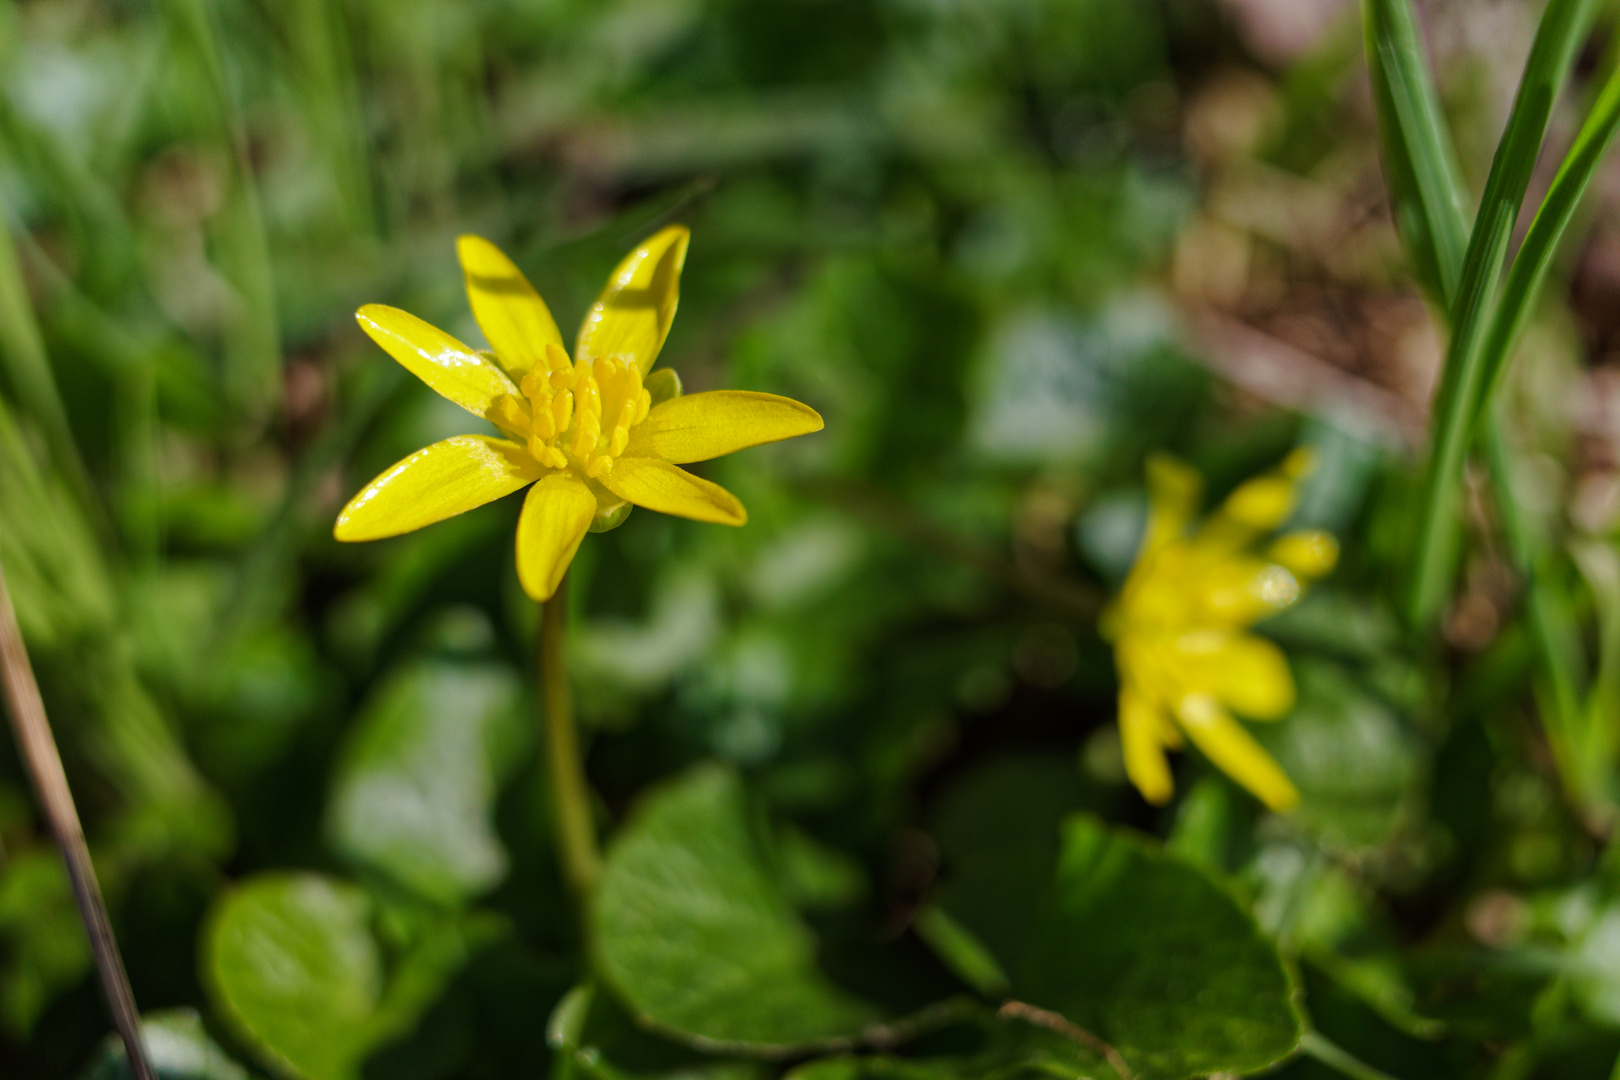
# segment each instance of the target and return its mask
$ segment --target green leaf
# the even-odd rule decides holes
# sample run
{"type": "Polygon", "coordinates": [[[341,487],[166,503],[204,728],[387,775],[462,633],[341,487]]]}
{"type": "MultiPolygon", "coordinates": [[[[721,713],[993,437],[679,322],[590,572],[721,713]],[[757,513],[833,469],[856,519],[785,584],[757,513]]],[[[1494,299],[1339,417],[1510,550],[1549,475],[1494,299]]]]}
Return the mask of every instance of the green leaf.
{"type": "Polygon", "coordinates": [[[1286,722],[1253,727],[1254,734],[1276,758],[1304,796],[1293,820],[1337,845],[1378,845],[1395,826],[1422,774],[1423,748],[1390,706],[1358,684],[1343,667],[1320,661],[1297,660],[1294,671],[1299,685],[1299,704],[1286,722]]]}
{"type": "Polygon", "coordinates": [[[1198,870],[1166,854],[1161,847],[1082,814],[1065,823],[1050,936],[1039,947],[1024,950],[1012,972],[1014,994],[1055,1011],[1114,1046],[1142,1080],[1201,1076],[1214,1072],[1249,1072],[1272,1065],[1296,1051],[1303,1030],[1293,988],[1276,950],[1228,894],[1198,870]]]}
{"type": "Polygon", "coordinates": [[[875,1017],[875,1009],[837,989],[815,965],[815,940],[787,903],[751,838],[741,783],[732,772],[704,765],[652,791],[608,851],[593,913],[598,965],[604,978],[644,1022],[700,1045],[775,1054],[853,1038],[875,1017]]]}
{"type": "Polygon", "coordinates": [[[1068,813],[1084,797],[1079,776],[1070,773],[1068,799],[1027,762],[1012,759],[973,778],[951,796],[939,818],[944,864],[938,903],[989,948],[1007,975],[1012,998],[1058,1015],[1114,1047],[1140,1080],[1166,1080],[1264,1068],[1296,1051],[1302,1028],[1291,981],[1275,949],[1244,910],[1205,873],[1144,838],[1107,826],[1090,814],[1068,813]]]}
{"type": "Polygon", "coordinates": [[[431,902],[451,906],[490,888],[506,874],[507,856],[492,826],[491,815],[502,765],[515,761],[527,729],[521,719],[522,690],[516,677],[504,666],[416,665],[388,681],[365,708],[337,768],[326,828],[334,847],[357,864],[379,872],[431,902]]]}
{"type": "MultiPolygon", "coordinates": [[[[249,1080],[248,1072],[225,1052],[207,1033],[198,1014],[189,1008],[147,1015],[141,1025],[143,1044],[159,1080],[249,1080]]],[[[84,1080],[132,1080],[133,1074],[129,1067],[123,1044],[116,1036],[110,1036],[100,1059],[86,1072],[84,1080]]]]}
{"type": "Polygon", "coordinates": [[[92,956],[61,856],[54,847],[40,847],[9,855],[0,874],[0,942],[5,946],[6,964],[0,971],[0,1023],[12,1036],[26,1037],[52,1000],[83,977],[91,966],[92,956]]]}
{"type": "Polygon", "coordinates": [[[1003,1080],[1119,1080],[1119,1074],[1096,1053],[1072,1037],[1038,1025],[981,1010],[964,1024],[955,1025],[949,1034],[949,1044],[962,1044],[964,1049],[952,1055],[915,1058],[881,1055],[827,1056],[806,1063],[789,1072],[784,1080],[1003,1080]]]}
{"type": "Polygon", "coordinates": [[[278,1073],[301,1080],[356,1080],[361,1062],[379,1038],[375,1018],[383,991],[382,956],[369,928],[373,904],[359,888],[311,874],[277,874],[259,876],[229,893],[205,930],[205,974],[219,1009],[240,1036],[278,1073]]]}

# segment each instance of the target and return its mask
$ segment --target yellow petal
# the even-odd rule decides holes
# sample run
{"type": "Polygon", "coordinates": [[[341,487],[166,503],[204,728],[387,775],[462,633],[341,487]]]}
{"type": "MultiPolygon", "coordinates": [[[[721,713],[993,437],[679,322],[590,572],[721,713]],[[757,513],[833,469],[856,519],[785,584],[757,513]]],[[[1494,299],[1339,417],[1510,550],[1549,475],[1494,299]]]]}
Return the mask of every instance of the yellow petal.
{"type": "Polygon", "coordinates": [[[1273,544],[1269,553],[1270,557],[1300,578],[1309,580],[1321,577],[1331,572],[1336,564],[1339,552],[1337,541],[1330,533],[1311,530],[1286,533],[1273,544]]]}
{"type": "Polygon", "coordinates": [[[1177,642],[1177,658],[1186,675],[1186,683],[1211,693],[1223,704],[1242,716],[1257,720],[1277,720],[1287,715],[1295,705],[1295,688],[1288,662],[1282,650],[1271,641],[1251,634],[1234,634],[1207,631],[1184,634],[1177,642]]]}
{"type": "Polygon", "coordinates": [[[461,435],[435,443],[407,457],[374,479],[345,506],[337,520],[333,533],[339,541],[372,540],[410,532],[493,501],[535,480],[544,471],[519,444],[482,435],[461,435]]]}
{"type": "Polygon", "coordinates": [[[747,512],[737,498],[723,488],[664,461],[652,458],[626,456],[615,459],[609,472],[597,479],[603,486],[626,501],[650,510],[701,521],[738,526],[746,524],[747,512]]]}
{"type": "Polygon", "coordinates": [[[493,422],[492,409],[496,401],[504,395],[517,395],[517,387],[495,364],[449,335],[407,312],[383,305],[369,304],[358,310],[357,319],[362,328],[395,359],[439,394],[472,412],[493,422]]]}
{"type": "Polygon", "coordinates": [[[1121,691],[1119,703],[1119,722],[1123,753],[1127,776],[1148,802],[1158,805],[1166,804],[1173,793],[1174,787],[1163,746],[1156,734],[1163,723],[1154,713],[1154,707],[1127,686],[1121,691]]]}
{"type": "Polygon", "coordinates": [[[517,567],[520,581],[527,595],[537,601],[547,600],[554,594],[574,556],[596,513],[596,500],[584,483],[565,472],[552,472],[533,485],[525,499],[516,534],[517,567]]]}
{"type": "Polygon", "coordinates": [[[1188,591],[1187,599],[1200,602],[1205,620],[1228,626],[1244,626],[1284,610],[1297,601],[1302,591],[1297,580],[1283,565],[1247,556],[1233,556],[1209,564],[1188,591]]]}
{"type": "Polygon", "coordinates": [[[493,244],[477,235],[462,235],[457,242],[458,255],[463,269],[470,306],[479,325],[498,357],[501,365],[514,380],[518,380],[537,363],[544,360],[548,343],[562,347],[562,339],[554,319],[540,296],[513,262],[493,244]]]}
{"type": "Polygon", "coordinates": [[[576,359],[615,356],[637,365],[644,374],[650,370],[666,337],[678,303],[679,278],[688,247],[689,233],[685,226],[673,225],[661,230],[625,258],[614,271],[607,284],[581,326],[576,348],[576,359]]]}
{"type": "Polygon", "coordinates": [[[1147,459],[1146,469],[1149,504],[1148,528],[1140,554],[1148,554],[1183,533],[1196,511],[1201,494],[1202,482],[1196,470],[1166,454],[1154,454],[1147,459]]]}
{"type": "Polygon", "coordinates": [[[768,394],[743,391],[714,391],[674,398],[654,407],[643,422],[632,429],[626,453],[631,456],[660,458],[676,464],[703,461],[740,450],[821,430],[825,424],[814,410],[792,399],[768,394]]]}
{"type": "Polygon", "coordinates": [[[1298,791],[1276,763],[1242,726],[1223,709],[1213,696],[1206,694],[1189,694],[1177,704],[1177,718],[1190,738],[1214,764],[1254,794],[1272,810],[1280,812],[1292,809],[1299,801],[1298,791]]]}
{"type": "Polygon", "coordinates": [[[1309,450],[1301,448],[1294,451],[1274,470],[1240,484],[1228,497],[1202,530],[1200,539],[1232,545],[1246,544],[1258,536],[1278,528],[1292,514],[1296,504],[1297,484],[1314,466],[1314,459],[1309,450]]]}

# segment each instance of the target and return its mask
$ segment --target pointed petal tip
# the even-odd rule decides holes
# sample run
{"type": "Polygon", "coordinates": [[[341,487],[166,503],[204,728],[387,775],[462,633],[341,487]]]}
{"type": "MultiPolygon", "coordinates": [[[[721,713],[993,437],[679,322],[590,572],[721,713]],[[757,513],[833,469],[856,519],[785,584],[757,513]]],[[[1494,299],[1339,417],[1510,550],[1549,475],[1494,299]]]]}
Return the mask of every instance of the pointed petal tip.
{"type": "Polygon", "coordinates": [[[646,239],[640,246],[640,250],[661,255],[671,249],[675,249],[674,267],[677,272],[683,269],[690,241],[690,228],[683,223],[674,223],[663,227],[646,239]]]}
{"type": "Polygon", "coordinates": [[[549,590],[544,590],[532,587],[533,582],[522,579],[520,574],[520,583],[526,596],[538,603],[548,602],[554,596],[562,578],[559,576],[556,582],[551,582],[549,590]]]}
{"type": "Polygon", "coordinates": [[[1271,789],[1257,793],[1268,809],[1275,813],[1284,814],[1295,810],[1302,799],[1297,789],[1284,778],[1283,784],[1271,789]]]}
{"type": "Polygon", "coordinates": [[[468,269],[468,263],[483,261],[493,257],[506,262],[505,254],[498,246],[486,238],[476,234],[465,233],[457,236],[456,245],[458,260],[462,263],[464,272],[468,269]]]}

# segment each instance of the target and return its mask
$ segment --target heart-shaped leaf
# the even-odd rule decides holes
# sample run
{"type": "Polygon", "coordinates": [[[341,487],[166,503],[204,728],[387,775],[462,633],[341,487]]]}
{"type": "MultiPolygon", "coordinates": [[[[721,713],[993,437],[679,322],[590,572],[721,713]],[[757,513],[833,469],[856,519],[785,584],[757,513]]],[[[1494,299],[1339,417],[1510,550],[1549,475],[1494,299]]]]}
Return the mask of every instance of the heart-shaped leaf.
{"type": "Polygon", "coordinates": [[[378,1039],[376,1018],[383,992],[382,957],[370,930],[371,900],[362,889],[312,874],[261,875],[231,892],[218,908],[205,932],[205,971],[219,1006],[240,1036],[277,1072],[302,1080],[356,1080],[362,1060],[378,1039]]]}
{"type": "Polygon", "coordinates": [[[380,872],[424,898],[443,905],[456,904],[491,887],[505,874],[508,859],[490,820],[502,764],[514,761],[525,730],[520,718],[521,691],[516,677],[503,666],[418,665],[389,681],[366,706],[344,752],[334,783],[326,827],[334,847],[358,864],[380,872]]]}
{"type": "Polygon", "coordinates": [[[649,793],[608,852],[594,907],[594,926],[601,974],[643,1021],[700,1045],[776,1053],[849,1039],[875,1018],[875,1009],[837,989],[815,964],[815,942],[768,872],[749,832],[741,783],[732,772],[705,765],[649,793]]]}
{"type": "Polygon", "coordinates": [[[962,789],[941,817],[946,876],[938,901],[988,948],[1005,970],[1013,998],[1093,1036],[1115,1049],[1138,1080],[1175,1080],[1221,1072],[1244,1073],[1270,1066],[1297,1050],[1302,1029],[1295,990],[1275,948],[1231,896],[1202,871],[1151,842],[1087,814],[1064,814],[1080,796],[1065,801],[1049,785],[1019,786],[1003,782],[1029,768],[988,769],[962,789]],[[1019,825],[999,844],[982,827],[987,822],[1019,825]]]}

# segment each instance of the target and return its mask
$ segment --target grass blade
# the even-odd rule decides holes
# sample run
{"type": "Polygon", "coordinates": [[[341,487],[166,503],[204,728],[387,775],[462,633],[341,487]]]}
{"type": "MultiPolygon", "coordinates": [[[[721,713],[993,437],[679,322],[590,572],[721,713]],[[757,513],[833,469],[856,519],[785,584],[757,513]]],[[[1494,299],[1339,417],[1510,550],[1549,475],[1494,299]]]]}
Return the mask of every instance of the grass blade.
{"type": "Polygon", "coordinates": [[[199,128],[210,132],[232,164],[233,183],[210,228],[218,266],[242,299],[241,311],[228,328],[225,338],[224,389],[229,404],[252,425],[263,424],[280,399],[282,358],[269,246],[255,176],[240,115],[216,30],[214,8],[203,0],[168,0],[165,7],[176,49],[185,51],[201,70],[212,100],[199,99],[191,102],[199,128]]]}
{"type": "Polygon", "coordinates": [[[1421,508],[1416,562],[1408,612],[1414,624],[1432,623],[1443,603],[1455,561],[1458,533],[1458,490],[1483,372],[1483,346],[1496,301],[1506,252],[1559,89],[1567,77],[1577,47],[1591,22],[1594,0],[1550,0],[1537,29],[1503,137],[1498,144],[1464,260],[1451,310],[1452,333],[1432,411],[1430,452],[1421,508]]]}
{"type": "Polygon", "coordinates": [[[1457,288],[1468,237],[1462,185],[1438,101],[1419,42],[1410,0],[1368,0],[1363,10],[1368,65],[1380,118],[1379,132],[1396,221],[1403,240],[1424,281],[1445,308],[1449,308],[1457,288]]]}
{"type": "Polygon", "coordinates": [[[1612,72],[1564,160],[1515,257],[1485,343],[1481,351],[1481,374],[1471,414],[1475,421],[1485,412],[1538,298],[1563,235],[1620,126],[1620,65],[1612,72]]]}
{"type": "MultiPolygon", "coordinates": [[[[1558,584],[1554,557],[1516,493],[1511,456],[1498,418],[1487,400],[1544,278],[1556,242],[1601,154],[1598,132],[1614,132],[1610,111],[1620,112],[1620,92],[1610,95],[1619,73],[1598,100],[1516,258],[1483,351],[1485,370],[1480,381],[1488,397],[1475,413],[1509,555],[1524,585],[1525,620],[1546,681],[1543,704],[1552,744],[1566,749],[1560,760],[1569,776],[1573,746],[1583,743],[1586,723],[1580,688],[1586,663],[1575,616],[1558,584]]],[[[1368,58],[1379,116],[1385,166],[1397,224],[1422,278],[1443,307],[1449,309],[1456,291],[1467,233],[1462,193],[1448,135],[1417,39],[1409,0],[1368,0],[1364,10],[1368,58]]]]}

